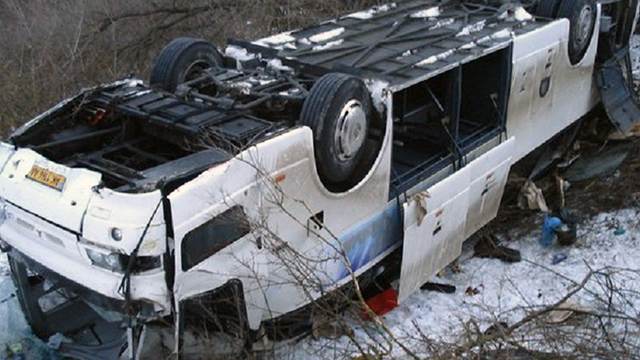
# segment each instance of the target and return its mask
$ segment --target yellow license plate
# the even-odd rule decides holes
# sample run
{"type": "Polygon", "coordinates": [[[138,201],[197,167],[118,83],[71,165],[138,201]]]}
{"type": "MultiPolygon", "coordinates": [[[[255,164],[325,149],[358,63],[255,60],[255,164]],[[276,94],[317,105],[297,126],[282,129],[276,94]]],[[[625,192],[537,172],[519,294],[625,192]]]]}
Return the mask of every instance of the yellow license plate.
{"type": "Polygon", "coordinates": [[[53,188],[57,190],[62,191],[66,181],[66,177],[49,170],[37,165],[34,165],[26,176],[26,177],[45,185],[53,188]]]}

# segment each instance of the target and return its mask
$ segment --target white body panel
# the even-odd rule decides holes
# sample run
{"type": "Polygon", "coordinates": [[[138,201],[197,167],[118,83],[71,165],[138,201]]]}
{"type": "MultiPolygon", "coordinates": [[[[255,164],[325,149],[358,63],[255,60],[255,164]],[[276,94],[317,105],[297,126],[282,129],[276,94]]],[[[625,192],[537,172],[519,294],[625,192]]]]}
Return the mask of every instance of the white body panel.
{"type": "MultiPolygon", "coordinates": [[[[569,63],[567,46],[569,23],[565,18],[552,22],[538,30],[513,39],[512,78],[506,123],[509,139],[431,187],[423,197],[426,209],[421,209],[420,202],[414,195],[404,206],[405,215],[404,222],[405,230],[400,282],[399,301],[403,301],[412,293],[460,255],[462,242],[495,217],[499,207],[511,164],[520,159],[580,118],[595,106],[597,100],[595,84],[592,76],[597,48],[598,32],[594,33],[590,46],[581,62],[574,66],[569,63]],[[541,84],[545,78],[550,80],[550,87],[546,93],[541,92],[541,84]],[[457,216],[447,215],[453,213],[457,216]]],[[[600,25],[598,20],[595,29],[600,25]]]]}
{"type": "Polygon", "coordinates": [[[139,255],[144,256],[164,254],[166,247],[166,233],[163,210],[161,205],[152,220],[151,217],[155,209],[162,200],[162,196],[159,190],[141,194],[129,194],[116,192],[108,189],[102,189],[91,198],[84,218],[82,236],[93,243],[105,247],[115,247],[119,252],[130,254],[137,245],[148,222],[150,224],[139,250],[139,255]],[[117,224],[122,233],[123,240],[116,242],[111,238],[111,229],[117,224]]]}
{"type": "MultiPolygon", "coordinates": [[[[310,294],[299,288],[299,278],[287,266],[287,260],[279,257],[291,257],[291,250],[312,259],[326,257],[328,249],[339,249],[342,245],[336,240],[355,224],[382,211],[387,203],[389,185],[391,146],[391,120],[387,118],[387,128],[381,151],[372,169],[359,185],[342,194],[331,193],[323,186],[317,174],[314,155],[312,133],[308,127],[298,128],[250,148],[226,163],[203,173],[199,177],[170,194],[176,244],[176,278],[174,292],[176,302],[218,287],[232,279],[242,279],[244,288],[249,321],[252,327],[258,326],[262,318],[271,318],[304,305],[323,294],[310,294]],[[280,243],[258,249],[255,243],[255,235],[248,235],[184,273],[180,264],[181,254],[181,240],[189,232],[233,205],[242,205],[251,220],[264,224],[265,228],[276,234],[271,241],[280,243]],[[324,210],[324,230],[315,233],[307,228],[309,217],[324,210]],[[277,176],[285,176],[276,189],[272,182],[277,176]],[[279,284],[267,286],[271,281],[279,284]]],[[[327,286],[337,286],[333,273],[342,264],[318,262],[318,275],[327,286]]]]}
{"type": "Polygon", "coordinates": [[[469,194],[469,208],[465,225],[464,238],[468,238],[494,218],[496,217],[500,204],[513,158],[512,156],[516,141],[515,137],[513,137],[477,158],[467,165],[470,177],[469,194]]]}
{"type": "Polygon", "coordinates": [[[29,211],[74,232],[80,232],[83,216],[93,192],[92,188],[100,183],[101,175],[85,169],[73,169],[51,162],[30,149],[18,149],[12,156],[0,175],[0,189],[4,198],[12,203],[17,204],[29,211]],[[62,191],[38,183],[26,177],[34,164],[51,170],[67,178],[62,191]]]}
{"type": "MultiPolygon", "coordinates": [[[[167,247],[162,207],[151,220],[153,211],[161,198],[160,191],[144,194],[123,194],[107,189],[96,190],[102,175],[93,171],[71,168],[54,163],[29,149],[14,150],[4,144],[0,150],[0,160],[9,159],[0,173],[0,191],[6,202],[7,220],[0,225],[0,239],[42,265],[66,278],[107,297],[124,300],[118,289],[124,275],[93,266],[86,253],[86,249],[107,253],[130,254],[138,243],[147,222],[151,221],[151,225],[140,247],[139,255],[162,255],[167,247]],[[62,190],[54,189],[31,180],[25,176],[35,163],[67,178],[62,190]],[[115,226],[122,231],[123,237],[121,241],[110,239],[111,231],[115,226]]],[[[167,314],[171,309],[171,302],[162,269],[131,276],[132,298],[147,300],[153,303],[158,313],[167,314]]]]}
{"type": "Polygon", "coordinates": [[[469,205],[469,168],[465,167],[430,188],[420,196],[414,196],[412,200],[404,204],[404,237],[403,254],[401,270],[399,296],[398,300],[402,302],[412,293],[431,278],[435,273],[457,258],[461,251],[461,246],[465,236],[463,231],[469,205]]]}
{"type": "Polygon", "coordinates": [[[400,280],[399,301],[403,301],[412,293],[460,255],[463,241],[496,216],[510,167],[515,139],[511,138],[477,158],[461,169],[417,196],[413,196],[404,206],[404,241],[400,280]]]}
{"type": "MultiPolygon", "coordinates": [[[[18,249],[25,255],[62,276],[100,294],[111,298],[124,300],[118,291],[122,279],[122,275],[92,265],[85,251],[85,247],[94,248],[89,245],[78,242],[76,236],[47,222],[17,208],[7,204],[8,219],[0,227],[0,237],[10,245],[18,249]]],[[[156,271],[144,274],[131,276],[131,292],[132,298],[145,300],[153,303],[157,312],[161,314],[168,314],[171,310],[171,302],[164,283],[164,272],[156,271]]]]}
{"type": "Polygon", "coordinates": [[[569,63],[567,45],[569,26],[569,21],[565,19],[556,20],[537,30],[515,38],[513,42],[513,57],[512,84],[507,115],[507,135],[517,139],[512,160],[517,161],[577,120],[594,107],[598,100],[593,73],[597,48],[599,21],[598,16],[590,46],[581,62],[574,66],[569,63]],[[550,77],[551,85],[548,92],[544,97],[540,97],[540,83],[546,77],[550,77]]]}

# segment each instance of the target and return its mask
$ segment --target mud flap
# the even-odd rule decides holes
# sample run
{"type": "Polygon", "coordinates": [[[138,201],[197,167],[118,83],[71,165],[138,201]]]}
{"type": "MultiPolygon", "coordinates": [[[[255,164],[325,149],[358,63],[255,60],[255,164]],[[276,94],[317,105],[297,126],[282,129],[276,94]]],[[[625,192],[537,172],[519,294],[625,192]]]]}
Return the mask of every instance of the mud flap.
{"type": "Polygon", "coordinates": [[[631,129],[638,125],[640,118],[640,109],[634,95],[632,79],[630,57],[628,48],[625,48],[601,65],[596,75],[596,80],[600,93],[603,105],[609,118],[617,129],[624,134],[628,133],[631,129]]]}

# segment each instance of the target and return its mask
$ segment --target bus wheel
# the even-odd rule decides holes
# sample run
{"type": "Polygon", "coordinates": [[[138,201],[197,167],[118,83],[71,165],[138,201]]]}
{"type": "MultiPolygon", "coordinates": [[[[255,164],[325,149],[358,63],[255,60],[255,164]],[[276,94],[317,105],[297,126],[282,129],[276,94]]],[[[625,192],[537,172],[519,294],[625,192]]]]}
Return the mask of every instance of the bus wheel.
{"type": "Polygon", "coordinates": [[[203,71],[209,68],[221,66],[223,62],[220,53],[214,45],[205,40],[186,37],[181,37],[173,40],[165,47],[161,51],[155,60],[150,77],[150,83],[153,87],[162,89],[171,92],[175,91],[179,84],[192,80],[201,75],[203,71]]]}
{"type": "Polygon", "coordinates": [[[570,22],[570,28],[568,44],[568,51],[570,62],[574,65],[580,62],[584,56],[590,44],[596,21],[596,4],[595,0],[562,0],[559,7],[557,16],[567,18],[570,22]]]}
{"type": "Polygon", "coordinates": [[[536,16],[548,18],[555,18],[560,2],[560,0],[539,0],[536,6],[534,13],[536,16]]]}
{"type": "Polygon", "coordinates": [[[329,189],[336,188],[342,188],[345,182],[354,182],[352,178],[360,161],[363,157],[371,119],[374,111],[370,94],[364,82],[358,78],[349,75],[336,73],[329,73],[320,78],[313,86],[303,105],[300,118],[303,125],[309,126],[313,131],[314,145],[317,168],[321,179],[329,189]]]}

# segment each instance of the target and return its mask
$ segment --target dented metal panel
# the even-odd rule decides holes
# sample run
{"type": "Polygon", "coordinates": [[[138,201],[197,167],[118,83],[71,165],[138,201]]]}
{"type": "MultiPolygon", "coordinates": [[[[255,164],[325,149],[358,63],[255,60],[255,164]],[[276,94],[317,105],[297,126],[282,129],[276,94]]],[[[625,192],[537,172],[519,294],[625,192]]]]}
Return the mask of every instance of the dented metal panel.
{"type": "MultiPolygon", "coordinates": [[[[512,152],[513,162],[517,161],[583,116],[597,104],[597,90],[592,76],[595,62],[598,39],[598,31],[593,34],[589,47],[583,58],[578,64],[572,65],[569,60],[567,44],[570,24],[567,19],[562,18],[554,21],[535,31],[516,37],[513,43],[513,74],[507,116],[507,136],[514,136],[518,139],[512,152]]],[[[597,19],[596,28],[600,25],[597,19]]]]}
{"type": "Polygon", "coordinates": [[[636,100],[631,79],[631,73],[629,67],[629,56],[628,49],[623,49],[623,53],[619,54],[615,57],[608,60],[601,66],[596,76],[596,80],[605,110],[609,118],[612,122],[622,133],[626,133],[639,123],[640,119],[640,109],[636,100]]]}

